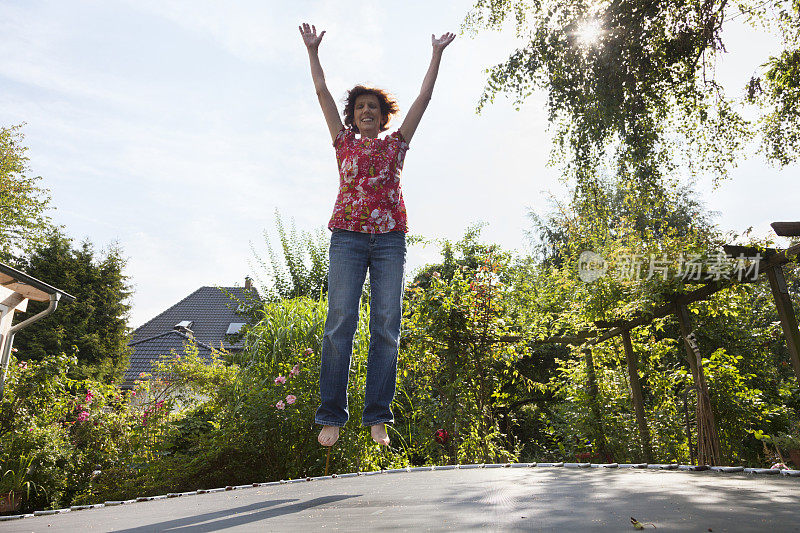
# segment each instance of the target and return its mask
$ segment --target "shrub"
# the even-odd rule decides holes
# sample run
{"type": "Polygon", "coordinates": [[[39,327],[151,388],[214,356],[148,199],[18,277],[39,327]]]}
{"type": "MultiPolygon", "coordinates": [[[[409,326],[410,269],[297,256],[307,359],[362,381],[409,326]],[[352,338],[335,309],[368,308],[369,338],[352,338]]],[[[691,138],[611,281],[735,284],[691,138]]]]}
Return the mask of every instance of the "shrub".
{"type": "Polygon", "coordinates": [[[0,403],[0,463],[10,466],[24,457],[30,460],[26,477],[31,483],[23,501],[23,510],[37,509],[70,505],[91,491],[91,486],[97,471],[111,468],[137,454],[139,445],[134,428],[141,414],[116,387],[89,380],[75,380],[68,377],[71,367],[77,363],[75,359],[61,354],[47,357],[38,362],[12,360],[7,378],[4,397],[0,403]]]}

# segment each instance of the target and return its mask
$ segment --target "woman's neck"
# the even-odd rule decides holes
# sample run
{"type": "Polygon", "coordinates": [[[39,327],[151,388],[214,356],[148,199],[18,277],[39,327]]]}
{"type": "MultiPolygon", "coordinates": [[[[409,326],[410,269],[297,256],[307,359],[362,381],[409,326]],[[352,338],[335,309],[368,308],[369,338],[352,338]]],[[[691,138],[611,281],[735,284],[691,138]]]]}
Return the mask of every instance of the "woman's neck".
{"type": "Polygon", "coordinates": [[[378,136],[379,132],[377,131],[370,131],[364,132],[366,131],[359,130],[359,133],[362,139],[363,138],[376,139],[378,136]]]}

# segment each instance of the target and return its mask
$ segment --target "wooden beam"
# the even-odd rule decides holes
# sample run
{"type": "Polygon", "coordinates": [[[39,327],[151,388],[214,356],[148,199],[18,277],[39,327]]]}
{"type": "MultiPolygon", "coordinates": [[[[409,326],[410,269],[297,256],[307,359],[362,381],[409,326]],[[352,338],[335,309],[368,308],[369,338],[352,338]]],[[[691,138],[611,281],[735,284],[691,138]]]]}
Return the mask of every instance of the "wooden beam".
{"type": "Polygon", "coordinates": [[[674,312],[676,302],[686,305],[693,302],[705,299],[709,296],[730,285],[730,282],[726,280],[722,280],[712,282],[687,294],[676,294],[669,297],[674,301],[661,305],[648,314],[641,314],[632,320],[625,322],[624,326],[616,327],[597,337],[588,342],[588,345],[595,345],[603,342],[622,333],[626,329],[630,330],[635,327],[647,324],[651,322],[655,319],[664,317],[674,312]]]}
{"type": "Polygon", "coordinates": [[[617,327],[624,327],[628,321],[624,320],[616,320],[612,321],[598,320],[593,323],[598,327],[602,329],[612,328],[617,327]]]}
{"type": "Polygon", "coordinates": [[[779,252],[773,256],[769,257],[764,268],[772,266],[781,265],[794,260],[796,256],[800,255],[800,244],[796,244],[784,250],[779,252]]]}
{"type": "Polygon", "coordinates": [[[20,293],[6,287],[0,285],[0,312],[4,313],[11,309],[18,312],[25,312],[27,308],[28,299],[20,293]]]}
{"type": "Polygon", "coordinates": [[[15,311],[24,311],[27,304],[27,300],[21,293],[8,291],[4,287],[0,292],[0,294],[4,293],[2,302],[0,302],[0,335],[5,336],[12,326],[14,318],[15,311]]]}
{"type": "MultiPolygon", "coordinates": [[[[614,327],[602,334],[597,331],[585,330],[570,336],[553,337],[539,341],[534,341],[535,344],[567,344],[580,345],[587,341],[588,346],[599,344],[622,333],[623,329],[632,329],[638,326],[647,324],[658,318],[662,318],[675,312],[675,305],[686,305],[706,299],[713,294],[738,282],[730,280],[722,279],[709,282],[704,286],[687,293],[680,293],[667,296],[671,301],[656,308],[651,313],[635,315],[632,320],[602,321],[594,322],[599,327],[614,327]]],[[[800,255],[800,243],[781,251],[775,250],[760,250],[768,255],[759,263],[759,273],[763,272],[773,266],[781,265],[794,260],[796,256],[800,255]]],[[[734,251],[740,249],[753,252],[753,257],[760,249],[753,247],[738,247],[731,245],[725,245],[726,250],[734,251]]]]}
{"type": "Polygon", "coordinates": [[[37,288],[15,279],[5,273],[0,272],[0,285],[6,288],[21,294],[26,298],[34,301],[47,302],[50,300],[49,294],[37,288]]]}
{"type": "Polygon", "coordinates": [[[541,340],[535,340],[531,343],[535,345],[546,344],[563,344],[567,345],[569,344],[577,346],[581,345],[596,332],[583,332],[577,335],[569,336],[551,337],[541,340]]]}
{"type": "Polygon", "coordinates": [[[783,236],[787,237],[796,236],[800,236],[800,222],[774,222],[770,225],[778,236],[783,236]]]}
{"type": "MultiPolygon", "coordinates": [[[[592,340],[590,344],[597,344],[621,334],[623,328],[631,329],[638,326],[646,324],[657,318],[661,318],[673,313],[675,304],[686,305],[705,299],[717,292],[732,285],[734,281],[721,279],[709,283],[702,287],[688,293],[680,293],[671,296],[672,302],[659,306],[648,314],[642,314],[627,322],[624,326],[615,328],[592,340]]],[[[762,262],[759,267],[759,272],[762,272],[770,267],[784,264],[791,261],[800,254],[800,243],[775,253],[762,262]]]]}
{"type": "Polygon", "coordinates": [[[767,274],[777,309],[784,335],[786,339],[792,363],[796,377],[800,383],[800,331],[798,331],[798,324],[781,265],[779,266],[773,266],[767,269],[767,274]]]}
{"type": "Polygon", "coordinates": [[[755,246],[733,245],[723,245],[723,249],[728,256],[735,258],[742,255],[746,258],[753,258],[757,256],[760,256],[762,260],[769,258],[779,253],[778,249],[768,248],[764,248],[755,246]]]}
{"type": "Polygon", "coordinates": [[[638,374],[637,360],[631,344],[630,331],[627,329],[623,329],[621,333],[625,350],[629,379],[636,419],[639,431],[640,443],[643,453],[645,462],[652,463],[653,459],[650,441],[650,436],[645,415],[642,392],[638,374]]]}

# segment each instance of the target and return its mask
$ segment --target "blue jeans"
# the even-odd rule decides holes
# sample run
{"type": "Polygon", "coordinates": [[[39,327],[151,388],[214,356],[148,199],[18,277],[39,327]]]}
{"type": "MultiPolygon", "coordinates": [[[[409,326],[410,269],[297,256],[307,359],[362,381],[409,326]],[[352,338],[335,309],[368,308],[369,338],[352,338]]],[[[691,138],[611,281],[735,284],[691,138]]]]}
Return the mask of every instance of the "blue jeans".
{"type": "Polygon", "coordinates": [[[360,300],[367,270],[370,274],[370,336],[365,397],[362,424],[366,426],[394,422],[390,407],[395,393],[406,250],[405,233],[398,231],[379,234],[363,233],[334,229],[331,236],[328,287],[328,307],[321,352],[320,388],[321,404],[315,415],[315,423],[329,426],[344,426],[349,417],[347,391],[353,341],[358,322],[360,300]]]}

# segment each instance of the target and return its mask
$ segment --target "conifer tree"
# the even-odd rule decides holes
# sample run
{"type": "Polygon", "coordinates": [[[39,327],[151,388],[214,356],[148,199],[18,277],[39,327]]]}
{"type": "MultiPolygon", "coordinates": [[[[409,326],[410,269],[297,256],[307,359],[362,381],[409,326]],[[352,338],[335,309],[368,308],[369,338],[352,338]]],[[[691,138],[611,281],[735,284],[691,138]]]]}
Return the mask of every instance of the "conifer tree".
{"type": "MultiPolygon", "coordinates": [[[[16,266],[28,274],[66,291],[77,298],[74,302],[60,304],[58,311],[19,332],[14,342],[18,358],[39,360],[48,354],[59,353],[75,354],[79,362],[75,377],[92,377],[102,380],[115,381],[128,363],[128,350],[129,330],[127,322],[130,308],[129,299],[131,291],[127,276],[123,272],[126,262],[116,245],[99,255],[87,239],[78,246],[74,246],[72,240],[54,229],[49,235],[44,245],[39,247],[27,258],[18,262],[16,266]]],[[[30,302],[27,315],[32,315],[44,308],[44,304],[30,302]]]]}

